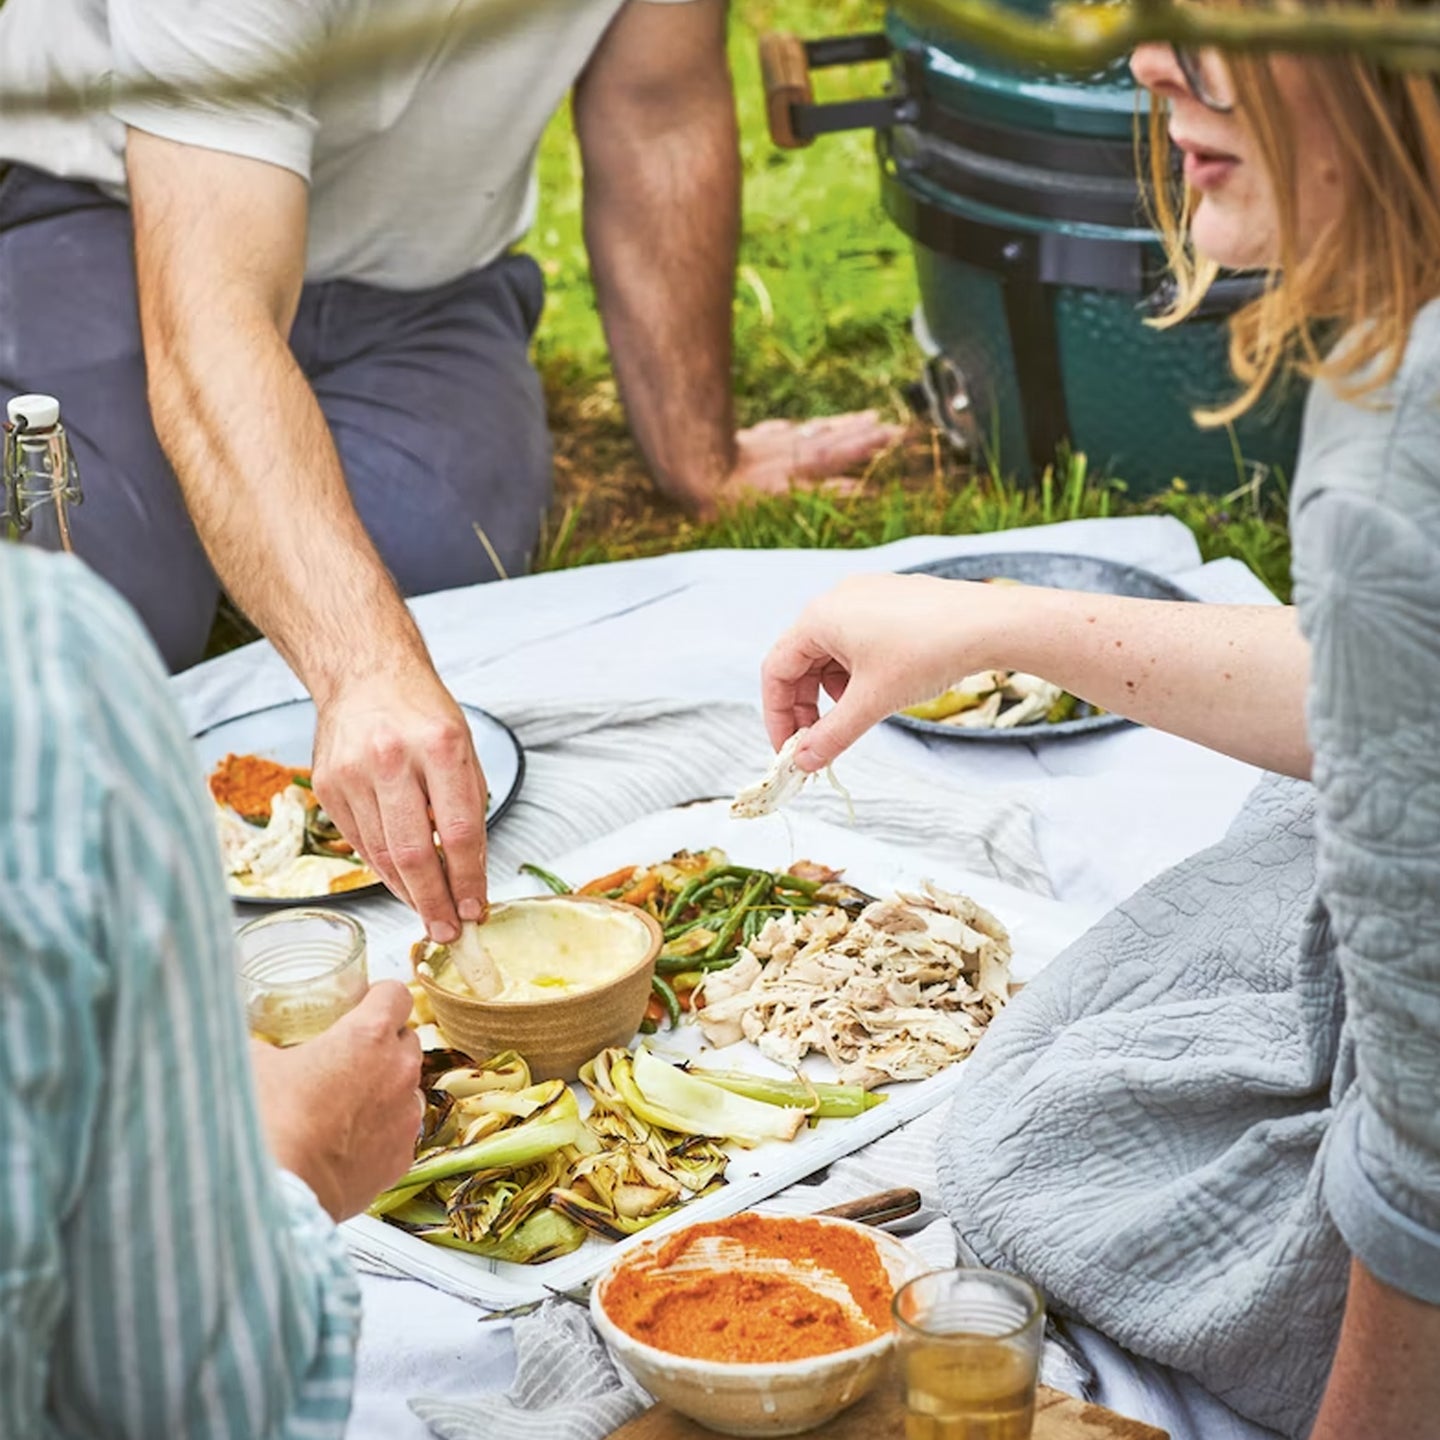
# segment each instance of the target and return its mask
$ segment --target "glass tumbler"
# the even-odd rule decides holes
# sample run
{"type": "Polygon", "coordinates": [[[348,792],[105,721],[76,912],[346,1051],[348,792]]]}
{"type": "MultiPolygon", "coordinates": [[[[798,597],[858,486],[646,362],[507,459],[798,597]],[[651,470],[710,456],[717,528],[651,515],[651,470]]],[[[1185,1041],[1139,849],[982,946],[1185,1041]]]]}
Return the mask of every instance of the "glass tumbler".
{"type": "Polygon", "coordinates": [[[235,936],[248,1028],[256,1038],[283,1048],[314,1038],[360,1002],[368,987],[365,932],[358,922],[339,912],[316,908],[280,910],[244,925],[235,936]]]}
{"type": "Polygon", "coordinates": [[[1028,1281],[974,1267],[925,1274],[902,1287],[893,1300],[897,1359],[906,1414],[906,1440],[1028,1440],[1032,1433],[1037,1381],[1043,1340],[1044,1304],[1028,1281]]]}

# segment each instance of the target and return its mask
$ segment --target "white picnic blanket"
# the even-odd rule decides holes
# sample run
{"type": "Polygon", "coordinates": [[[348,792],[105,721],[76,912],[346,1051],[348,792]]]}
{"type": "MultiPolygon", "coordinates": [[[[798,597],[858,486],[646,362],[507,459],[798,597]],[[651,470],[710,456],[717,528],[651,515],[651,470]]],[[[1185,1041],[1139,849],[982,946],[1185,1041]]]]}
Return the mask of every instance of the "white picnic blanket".
{"type": "MultiPolygon", "coordinates": [[[[685,717],[715,712],[695,730],[729,730],[740,706],[756,703],[760,659],[807,599],[854,571],[894,569],[954,554],[1037,549],[1093,554],[1155,570],[1206,600],[1256,604],[1274,597],[1237,561],[1202,564],[1193,538],[1181,523],[1161,516],[1079,522],[977,537],[918,537],[868,551],[699,552],[552,574],[425,597],[413,606],[441,673],[459,698],[514,721],[534,756],[521,802],[494,834],[492,864],[561,851],[617,824],[616,809],[654,802],[653,809],[707,793],[729,772],[710,750],[686,751],[685,717]],[[669,726],[682,743],[654,745],[655,725],[669,726]]],[[[853,770],[884,778],[892,794],[873,798],[862,822],[880,838],[905,847],[941,840],[969,866],[1041,889],[1087,906],[1109,906],[1170,864],[1219,838],[1257,777],[1253,769],[1160,733],[1133,729],[1046,745],[989,745],[924,738],[884,725],[856,748],[853,770]]],[[[369,1276],[351,1440],[421,1440],[428,1432],[407,1406],[411,1396],[467,1398],[503,1390],[513,1379],[516,1354],[509,1327],[414,1281],[369,1276]]],[[[193,730],[304,693],[274,651],[262,642],[189,671],[174,682],[193,730]]],[[[921,1123],[886,1139],[883,1166],[863,1154],[835,1167],[825,1186],[776,1198],[776,1207],[809,1209],[912,1180],[935,1205],[933,1135],[921,1123]]],[[[1170,1423],[1175,1439],[1226,1434],[1208,1419],[1202,1427],[1140,1376],[1124,1408],[1138,1414],[1148,1393],[1156,1423],[1170,1423]]],[[[491,1399],[484,1402],[497,1440],[515,1435],[491,1399]]],[[[921,1243],[950,1244],[943,1223],[921,1243]]],[[[520,1393],[533,1396],[534,1374],[520,1376],[520,1393]]]]}

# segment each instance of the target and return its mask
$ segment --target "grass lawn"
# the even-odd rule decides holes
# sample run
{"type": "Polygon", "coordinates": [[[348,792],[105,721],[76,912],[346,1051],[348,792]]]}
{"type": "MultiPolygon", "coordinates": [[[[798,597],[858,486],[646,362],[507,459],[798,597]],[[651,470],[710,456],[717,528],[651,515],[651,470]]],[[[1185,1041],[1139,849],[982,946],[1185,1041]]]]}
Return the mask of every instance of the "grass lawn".
{"type": "MultiPolygon", "coordinates": [[[[798,495],[759,503],[706,525],[696,525],[652,493],[624,422],[609,371],[581,236],[580,165],[567,113],[552,123],[541,154],[541,212],[529,245],[544,269],[550,291],[536,349],[550,399],[557,454],[557,499],[537,565],[544,569],[700,546],[864,546],[919,532],[966,533],[1092,515],[1164,510],[1192,526],[1205,556],[1236,555],[1256,570],[1279,595],[1289,597],[1289,547],[1280,486],[1219,498],[1176,490],[1141,503],[1127,500],[1122,477],[1092,477],[1081,458],[1062,465],[1049,487],[1017,488],[994,474],[976,474],[919,426],[913,440],[877,464],[859,496],[798,495]]],[[[918,374],[918,358],[907,328],[917,295],[907,242],[881,211],[870,135],[858,133],[827,136],[805,151],[778,152],[766,134],[756,51],[759,34],[777,28],[812,37],[877,27],[883,7],[872,0],[738,0],[732,10],[730,50],[740,112],[745,183],[745,226],[735,300],[736,394],[740,423],[879,406],[904,418],[903,387],[918,374]]],[[[821,73],[816,86],[824,99],[879,88],[882,66],[821,73]]]]}

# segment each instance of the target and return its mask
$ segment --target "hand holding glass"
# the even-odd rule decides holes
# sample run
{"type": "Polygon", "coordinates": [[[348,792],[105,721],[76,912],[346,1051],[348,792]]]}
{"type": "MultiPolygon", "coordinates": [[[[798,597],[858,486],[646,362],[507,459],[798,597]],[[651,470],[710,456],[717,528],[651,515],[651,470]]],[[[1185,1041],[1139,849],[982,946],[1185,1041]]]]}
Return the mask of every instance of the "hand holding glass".
{"type": "Polygon", "coordinates": [[[368,989],[365,934],[359,923],[339,912],[321,909],[287,909],[248,923],[236,934],[238,957],[248,1027],[254,1037],[280,1047],[299,1044],[318,1035],[358,1004],[368,989]]]}

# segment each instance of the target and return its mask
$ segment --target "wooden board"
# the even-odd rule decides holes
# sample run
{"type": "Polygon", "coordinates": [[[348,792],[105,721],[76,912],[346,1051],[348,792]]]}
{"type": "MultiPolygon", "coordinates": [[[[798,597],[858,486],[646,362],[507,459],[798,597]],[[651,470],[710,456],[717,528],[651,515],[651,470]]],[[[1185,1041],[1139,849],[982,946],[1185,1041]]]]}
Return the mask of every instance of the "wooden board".
{"type": "MultiPolygon", "coordinates": [[[[1088,1404],[1041,1385],[1039,1392],[1032,1440],[1168,1440],[1168,1433],[1098,1406],[1088,1404]]],[[[807,1433],[816,1440],[904,1440],[904,1415],[900,1398],[893,1388],[882,1383],[879,1389],[826,1424],[807,1433]]],[[[609,1440],[714,1440],[715,1434],[661,1404],[613,1433],[609,1440]]]]}

